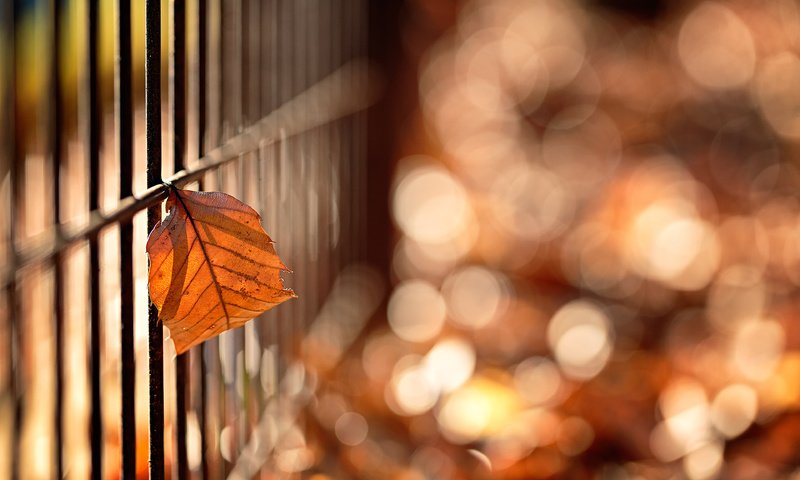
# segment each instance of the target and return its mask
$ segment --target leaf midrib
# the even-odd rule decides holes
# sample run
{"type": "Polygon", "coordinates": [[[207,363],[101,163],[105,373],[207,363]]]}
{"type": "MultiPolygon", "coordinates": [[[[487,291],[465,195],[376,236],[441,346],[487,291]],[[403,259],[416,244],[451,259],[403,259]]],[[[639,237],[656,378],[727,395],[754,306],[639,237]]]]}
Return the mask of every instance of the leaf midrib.
{"type": "Polygon", "coordinates": [[[177,188],[173,186],[173,191],[181,204],[188,218],[197,238],[207,265],[214,285],[224,312],[226,321],[226,325],[230,325],[230,317],[227,310],[227,306],[225,301],[210,258],[206,250],[205,243],[201,236],[193,218],[186,204],[182,198],[177,188]]]}

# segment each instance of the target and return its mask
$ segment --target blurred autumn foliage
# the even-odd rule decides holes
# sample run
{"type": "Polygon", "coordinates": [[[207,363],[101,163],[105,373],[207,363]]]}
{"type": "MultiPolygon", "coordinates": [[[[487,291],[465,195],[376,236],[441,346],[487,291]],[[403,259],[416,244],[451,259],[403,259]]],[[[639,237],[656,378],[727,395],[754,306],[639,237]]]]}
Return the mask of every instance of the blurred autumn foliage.
{"type": "Polygon", "coordinates": [[[390,266],[392,288],[384,316],[374,321],[334,369],[324,372],[309,416],[318,458],[318,478],[458,478],[743,479],[800,478],[800,333],[797,327],[800,262],[797,148],[800,137],[800,8],[793,0],[676,2],[470,0],[462,3],[409,1],[401,20],[402,56],[394,59],[394,85],[382,107],[397,129],[396,164],[389,201],[396,230],[390,266]]]}

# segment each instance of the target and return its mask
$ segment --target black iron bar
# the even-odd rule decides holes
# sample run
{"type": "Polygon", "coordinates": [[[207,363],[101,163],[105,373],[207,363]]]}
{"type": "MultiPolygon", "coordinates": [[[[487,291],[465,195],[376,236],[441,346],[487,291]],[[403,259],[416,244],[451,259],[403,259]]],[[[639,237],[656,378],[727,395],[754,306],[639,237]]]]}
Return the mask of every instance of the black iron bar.
{"type": "Polygon", "coordinates": [[[91,410],[90,427],[91,462],[91,478],[95,480],[101,479],[103,472],[104,436],[103,427],[101,387],[101,354],[100,347],[101,343],[100,310],[99,251],[97,238],[89,239],[90,296],[90,374],[90,406],[91,410]]]}
{"type": "MultiPolygon", "coordinates": [[[[294,263],[298,273],[297,284],[297,289],[309,297],[303,302],[299,302],[295,318],[299,321],[292,322],[292,338],[296,337],[304,327],[310,312],[309,308],[314,300],[314,294],[310,288],[308,247],[309,243],[309,215],[308,202],[310,189],[308,185],[309,155],[309,138],[314,132],[310,132],[296,139],[293,157],[295,164],[295,178],[292,182],[292,203],[294,207],[294,214],[289,218],[300,218],[293,229],[296,236],[298,248],[294,249],[294,263]]],[[[296,88],[304,89],[308,83],[308,21],[311,14],[308,0],[298,0],[293,3],[295,8],[294,15],[298,22],[293,31],[294,62],[295,76],[294,81],[296,88]]],[[[313,107],[309,103],[305,107],[305,115],[309,114],[313,107]]]]}
{"type": "MultiPolygon", "coordinates": [[[[333,188],[331,180],[333,155],[330,149],[331,126],[325,126],[319,133],[315,150],[317,161],[315,184],[319,192],[317,203],[318,220],[316,230],[316,242],[318,254],[318,262],[317,267],[318,275],[317,288],[324,287],[318,299],[317,309],[321,306],[324,297],[331,284],[331,275],[330,260],[333,247],[329,233],[329,226],[333,218],[329,213],[331,206],[335,201],[332,196],[333,188]]],[[[318,28],[315,33],[313,41],[316,55],[316,69],[314,82],[330,71],[330,42],[326,40],[330,39],[331,7],[330,2],[318,1],[318,28]]]]}
{"type": "Polygon", "coordinates": [[[16,29],[17,13],[13,1],[4,2],[5,9],[3,34],[6,51],[6,65],[3,71],[7,76],[5,80],[6,88],[5,114],[8,135],[3,138],[6,151],[6,158],[10,187],[7,209],[7,246],[9,253],[10,275],[5,285],[6,307],[8,323],[7,350],[9,362],[8,390],[13,406],[13,420],[10,457],[11,467],[10,475],[13,480],[19,479],[20,469],[22,421],[24,415],[25,389],[22,356],[23,328],[17,286],[16,267],[19,263],[16,245],[16,232],[20,194],[20,170],[24,157],[23,148],[21,144],[23,130],[20,124],[18,112],[19,108],[16,92],[17,80],[16,76],[18,71],[16,67],[17,49],[16,29]]]}
{"type": "MultiPolygon", "coordinates": [[[[219,90],[217,94],[219,108],[216,129],[216,144],[223,144],[231,136],[232,116],[231,107],[235,108],[237,103],[231,100],[237,86],[234,55],[238,53],[232,48],[232,38],[236,36],[236,27],[232,22],[232,8],[234,1],[219,0],[219,29],[218,48],[219,58],[217,76],[219,90]]],[[[222,447],[230,452],[234,449],[235,431],[230,430],[236,426],[232,420],[234,416],[232,405],[235,403],[235,364],[231,367],[230,348],[233,332],[217,337],[218,354],[215,359],[219,367],[217,379],[218,388],[217,417],[219,428],[217,432],[220,446],[218,460],[222,477],[227,478],[230,471],[229,460],[222,455],[222,447]],[[226,431],[232,435],[221,436],[226,431]],[[230,375],[231,368],[234,374],[230,375]],[[227,445],[222,445],[223,440],[227,445]]],[[[228,191],[227,165],[222,165],[216,171],[217,190],[228,191]]],[[[241,158],[237,155],[236,162],[241,158]]]]}
{"type": "MultiPolygon", "coordinates": [[[[260,33],[262,29],[260,22],[261,14],[261,2],[256,0],[245,0],[243,18],[243,22],[247,28],[246,42],[248,46],[247,65],[246,75],[244,75],[246,98],[244,105],[247,109],[245,122],[249,124],[261,117],[261,100],[259,87],[261,63],[261,52],[260,33]]],[[[256,430],[258,419],[258,413],[263,407],[263,396],[259,380],[261,362],[258,363],[258,369],[255,373],[249,366],[250,361],[245,361],[245,367],[246,377],[245,416],[247,424],[247,439],[256,430]]],[[[262,165],[261,161],[262,149],[258,148],[250,154],[253,162],[248,162],[244,165],[249,168],[250,174],[247,178],[247,185],[256,209],[263,218],[264,214],[261,192],[262,165]]],[[[252,358],[255,354],[260,358],[262,345],[263,313],[251,327],[251,338],[255,338],[255,348],[249,353],[245,353],[245,359],[252,358]]],[[[252,348],[247,346],[249,342],[245,341],[246,348],[252,348]]]]}
{"type": "MultiPolygon", "coordinates": [[[[174,171],[183,170],[185,162],[186,134],[186,11],[185,0],[170,0],[170,19],[171,23],[170,34],[170,105],[172,124],[173,159],[174,171]]],[[[176,406],[175,453],[178,479],[189,479],[189,471],[187,449],[187,417],[189,408],[188,397],[188,386],[190,380],[189,351],[176,357],[175,384],[176,406]]]]}
{"type": "Polygon", "coordinates": [[[261,27],[259,30],[261,36],[262,48],[262,59],[259,83],[262,89],[261,98],[261,117],[277,107],[277,99],[274,91],[275,85],[275,67],[274,69],[276,32],[275,23],[275,0],[269,0],[262,3],[261,27]]]}
{"type": "Polygon", "coordinates": [[[262,8],[262,2],[258,0],[248,0],[249,3],[247,8],[248,12],[245,19],[248,25],[248,36],[249,52],[247,76],[248,88],[248,102],[247,123],[250,124],[263,116],[260,83],[265,80],[260,76],[262,55],[261,44],[260,40],[265,26],[260,23],[262,8]]]}
{"type": "Polygon", "coordinates": [[[197,11],[198,44],[197,45],[197,140],[198,158],[202,158],[205,153],[205,144],[207,113],[207,63],[208,59],[207,42],[208,31],[207,14],[207,0],[198,0],[197,11]]]}
{"type": "MultiPolygon", "coordinates": [[[[351,261],[354,250],[351,240],[353,209],[356,205],[355,194],[355,179],[350,175],[352,168],[349,146],[350,140],[350,124],[346,119],[340,122],[339,139],[339,165],[342,201],[343,209],[340,218],[340,243],[342,247],[338,267],[339,272],[351,261]]],[[[348,39],[351,27],[350,22],[349,0],[343,0],[343,6],[337,11],[338,21],[337,42],[339,49],[339,62],[345,61],[350,55],[348,39]]]]}
{"type": "MultiPolygon", "coordinates": [[[[357,263],[365,258],[364,249],[359,243],[367,232],[365,232],[366,182],[364,167],[363,136],[364,117],[353,116],[351,120],[353,125],[352,134],[353,138],[352,142],[353,174],[355,178],[356,201],[353,212],[354,220],[352,242],[354,246],[355,252],[352,262],[357,263]]],[[[353,4],[352,14],[354,23],[351,40],[352,44],[350,58],[360,58],[362,45],[362,29],[365,25],[363,18],[366,7],[360,0],[351,0],[353,4]]],[[[356,89],[361,86],[361,77],[357,74],[351,77],[351,88],[356,89]]]]}
{"type": "MultiPolygon", "coordinates": [[[[61,0],[52,0],[50,14],[50,102],[48,129],[51,167],[53,178],[53,192],[52,203],[54,228],[59,232],[62,219],[61,206],[61,186],[62,140],[63,123],[60,56],[61,26],[61,0]]],[[[64,444],[64,418],[63,414],[64,396],[64,263],[63,251],[53,258],[54,288],[54,309],[53,324],[55,345],[54,360],[55,384],[54,420],[55,452],[53,459],[53,470],[57,478],[63,478],[64,466],[63,448],[64,444]]]]}
{"type": "MultiPolygon", "coordinates": [[[[121,395],[121,472],[123,480],[136,478],[135,364],[134,341],[134,310],[133,241],[133,226],[130,218],[120,220],[120,329],[121,395]]],[[[133,123],[132,68],[131,12],[129,0],[117,0],[117,44],[115,78],[117,152],[120,171],[119,180],[120,196],[123,200],[132,194],[133,161],[133,123]]]]}
{"type": "MultiPolygon", "coordinates": [[[[218,447],[214,452],[214,472],[211,477],[226,477],[226,462],[222,454],[223,440],[228,441],[222,434],[226,426],[225,404],[226,400],[226,390],[222,355],[224,354],[223,337],[217,337],[209,344],[211,355],[210,365],[212,374],[210,378],[213,386],[213,401],[209,410],[210,417],[214,424],[213,435],[218,447]]],[[[216,17],[213,21],[218,28],[218,34],[214,40],[215,57],[213,62],[214,76],[216,80],[214,102],[215,113],[213,127],[214,134],[212,138],[211,144],[217,146],[223,144],[226,113],[226,98],[227,92],[225,88],[227,75],[222,74],[225,70],[225,53],[224,46],[227,33],[224,20],[225,12],[225,2],[221,0],[214,1],[216,17]]],[[[221,176],[222,164],[213,170],[213,175],[216,190],[224,190],[224,182],[221,176]]],[[[229,449],[229,444],[224,446],[229,449]]]]}
{"type": "MultiPolygon", "coordinates": [[[[89,241],[89,265],[90,323],[89,341],[90,355],[90,434],[91,456],[91,479],[100,480],[103,474],[103,430],[101,388],[100,311],[99,250],[97,237],[91,237],[89,241]]],[[[86,137],[89,171],[89,211],[98,210],[100,199],[100,127],[101,117],[98,75],[98,18],[99,0],[88,0],[87,7],[86,79],[84,83],[84,97],[87,103],[87,120],[86,137]]]]}
{"type": "Polygon", "coordinates": [[[171,40],[170,57],[170,94],[171,114],[173,126],[173,155],[174,171],[184,170],[186,141],[186,7],[185,0],[170,0],[171,12],[170,17],[171,21],[170,36],[171,40]]]}
{"type": "Polygon", "coordinates": [[[218,52],[219,56],[217,67],[217,85],[219,89],[217,97],[218,109],[218,121],[216,135],[216,145],[221,145],[226,139],[225,127],[230,118],[230,114],[227,110],[231,102],[225,100],[230,93],[231,83],[235,84],[232,80],[233,72],[229,73],[230,63],[229,53],[225,49],[226,42],[231,33],[230,32],[229,20],[226,19],[226,10],[230,9],[229,2],[222,0],[218,0],[219,26],[218,52]]]}
{"type": "MultiPolygon", "coordinates": [[[[307,149],[309,160],[307,176],[310,187],[306,194],[307,226],[307,244],[306,254],[309,259],[310,270],[307,284],[313,296],[309,302],[309,312],[304,322],[304,329],[313,321],[323,294],[322,286],[324,281],[319,274],[321,264],[319,238],[319,230],[322,218],[320,214],[320,182],[318,177],[322,158],[320,154],[319,147],[323,132],[321,128],[310,133],[307,149]]],[[[320,17],[321,11],[318,0],[308,0],[309,23],[306,42],[307,54],[307,85],[312,84],[320,78],[319,38],[322,26],[320,17]]],[[[318,105],[310,105],[310,115],[316,115],[318,105]]]]}
{"type": "MultiPolygon", "coordinates": [[[[351,138],[351,149],[350,153],[352,160],[352,172],[355,181],[354,198],[353,221],[351,241],[354,249],[354,254],[351,263],[356,263],[361,259],[363,252],[357,242],[361,237],[362,211],[365,203],[362,199],[364,198],[364,188],[363,179],[361,175],[361,161],[359,141],[360,141],[360,119],[354,116],[350,119],[352,127],[350,132],[351,138]]],[[[355,58],[358,56],[359,42],[359,31],[361,24],[359,17],[360,15],[359,0],[348,0],[352,3],[351,12],[353,25],[351,31],[350,44],[351,44],[349,58],[355,58]]],[[[353,75],[350,80],[353,88],[358,87],[358,75],[353,75]]]]}
{"type": "Polygon", "coordinates": [[[249,40],[251,30],[250,19],[252,14],[248,4],[248,0],[239,0],[236,5],[236,15],[237,29],[239,33],[236,43],[235,50],[239,65],[239,83],[238,87],[239,95],[239,115],[236,121],[237,132],[250,122],[254,121],[258,118],[251,114],[252,107],[256,99],[250,95],[249,84],[249,74],[250,70],[253,66],[251,55],[253,50],[249,40]]]}
{"type": "MultiPolygon", "coordinates": [[[[360,207],[360,195],[358,179],[354,175],[351,179],[350,196],[350,204],[347,208],[349,225],[346,239],[346,243],[351,251],[347,259],[347,264],[352,264],[359,253],[354,243],[357,226],[357,212],[360,207]]],[[[346,5],[343,11],[345,53],[345,58],[354,58],[354,40],[356,27],[355,18],[354,0],[346,0],[346,5]]],[[[357,162],[354,155],[355,139],[355,120],[349,117],[346,121],[345,137],[344,142],[346,149],[344,157],[347,163],[346,170],[350,176],[357,171],[357,162]]],[[[352,77],[347,80],[352,83],[352,77]]]]}
{"type": "MultiPolygon", "coordinates": [[[[238,82],[234,85],[235,93],[233,100],[235,114],[232,120],[233,129],[237,134],[245,128],[247,105],[247,76],[249,49],[246,39],[249,31],[246,20],[245,0],[232,1],[232,22],[237,33],[231,45],[232,56],[238,75],[238,82]]],[[[240,328],[231,332],[233,347],[230,360],[234,363],[234,377],[230,390],[235,420],[236,444],[233,455],[237,457],[246,443],[247,435],[247,419],[248,397],[246,366],[244,361],[239,362],[238,358],[245,360],[247,355],[245,343],[245,328],[240,328]]],[[[246,183],[246,172],[244,162],[249,153],[244,153],[235,164],[235,195],[247,203],[245,187],[246,183]]]]}
{"type": "MultiPolygon", "coordinates": [[[[355,239],[356,248],[359,253],[357,260],[362,261],[367,260],[366,251],[368,235],[367,226],[368,191],[369,165],[366,160],[368,155],[368,124],[366,111],[357,112],[354,118],[357,130],[356,153],[357,165],[356,174],[359,184],[358,223],[355,239]]],[[[369,6],[366,0],[358,0],[357,17],[358,24],[356,42],[356,48],[353,58],[366,58],[367,52],[368,33],[369,23],[367,17],[369,6]]],[[[356,81],[354,87],[356,91],[364,91],[367,87],[367,80],[364,72],[355,72],[354,77],[356,81]]]]}
{"type": "MultiPolygon", "coordinates": [[[[197,36],[198,40],[197,49],[197,144],[198,158],[202,158],[205,153],[205,144],[207,113],[207,38],[208,34],[207,13],[207,0],[198,0],[197,11],[197,36]]],[[[200,436],[200,453],[202,479],[209,479],[208,448],[208,421],[207,388],[206,347],[202,343],[197,352],[197,357],[199,364],[199,378],[200,396],[198,421],[200,436]]],[[[205,190],[204,179],[200,176],[200,190],[205,190]]]]}
{"type": "MultiPolygon", "coordinates": [[[[135,410],[135,378],[133,302],[132,225],[128,217],[120,222],[120,285],[121,307],[120,311],[121,335],[121,360],[122,416],[121,420],[122,452],[122,478],[136,478],[136,433],[135,410]]],[[[131,33],[131,13],[129,0],[119,0],[117,7],[118,24],[117,35],[116,75],[115,79],[117,144],[120,173],[119,178],[120,198],[124,199],[132,193],[133,146],[132,58],[131,33]]]]}
{"type": "MultiPolygon", "coordinates": [[[[145,109],[147,184],[150,188],[162,184],[161,161],[161,23],[160,0],[145,0],[145,109]]],[[[158,310],[151,300],[148,311],[148,355],[149,377],[149,471],[151,479],[160,480],[164,478],[164,411],[163,378],[163,329],[158,317],[158,310]]],[[[160,219],[160,205],[153,205],[148,209],[147,220],[149,232],[160,219]]]]}
{"type": "Polygon", "coordinates": [[[186,479],[190,477],[187,453],[187,417],[189,406],[187,391],[189,387],[188,382],[190,378],[189,357],[190,352],[185,352],[176,358],[176,368],[175,372],[176,380],[176,447],[177,479],[186,479]]]}
{"type": "MultiPolygon", "coordinates": [[[[342,174],[341,142],[342,134],[342,121],[336,121],[327,126],[330,131],[331,142],[328,147],[328,155],[330,159],[330,168],[336,180],[330,182],[331,196],[336,199],[336,206],[339,211],[337,216],[334,211],[329,213],[331,217],[327,230],[327,236],[332,241],[336,238],[336,247],[331,249],[329,263],[332,278],[339,269],[343,246],[341,226],[346,197],[343,188],[343,183],[347,177],[342,174]]],[[[328,37],[327,54],[329,58],[329,64],[328,71],[332,71],[342,63],[341,53],[342,49],[340,40],[342,27],[338,17],[339,8],[329,7],[328,12],[328,37]]]]}
{"type": "MultiPolygon", "coordinates": [[[[291,49],[294,25],[292,16],[293,2],[278,0],[278,26],[279,30],[278,51],[278,64],[277,68],[279,101],[282,102],[291,97],[292,93],[293,63],[293,53],[291,49]]],[[[280,335],[277,339],[278,351],[276,355],[277,375],[276,381],[278,400],[277,417],[278,421],[286,417],[287,412],[284,403],[280,399],[280,380],[287,368],[286,356],[288,356],[292,329],[291,319],[295,318],[295,311],[294,302],[290,302],[286,309],[279,309],[277,321],[280,335]]],[[[278,155],[278,195],[279,207],[276,221],[278,225],[282,225],[286,220],[290,221],[294,219],[290,210],[291,202],[290,194],[292,169],[288,165],[289,149],[289,142],[287,138],[282,138],[279,144],[278,155]]],[[[295,245],[292,245],[291,237],[279,231],[279,244],[284,244],[283,239],[287,239],[286,245],[291,248],[283,248],[283,255],[287,256],[289,265],[293,265],[294,258],[293,253],[295,245]]],[[[276,434],[276,443],[284,441],[279,428],[276,434]]]]}

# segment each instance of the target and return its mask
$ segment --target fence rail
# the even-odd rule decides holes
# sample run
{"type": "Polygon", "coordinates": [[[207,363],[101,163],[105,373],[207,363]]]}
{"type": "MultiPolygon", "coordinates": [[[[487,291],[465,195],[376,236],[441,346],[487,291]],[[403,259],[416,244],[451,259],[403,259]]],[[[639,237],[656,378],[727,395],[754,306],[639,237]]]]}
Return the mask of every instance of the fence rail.
{"type": "Polygon", "coordinates": [[[0,127],[3,210],[0,214],[0,281],[4,285],[0,308],[5,343],[0,391],[0,476],[4,478],[164,477],[169,469],[172,478],[246,478],[255,474],[290,475],[293,467],[274,463],[269,456],[287,432],[297,433],[293,421],[307,399],[296,389],[281,395],[279,385],[299,377],[293,351],[325,304],[335,282],[348,284],[365,243],[365,119],[360,113],[377,98],[376,78],[366,63],[366,2],[362,0],[182,0],[102,3],[98,0],[25,2],[5,0],[0,31],[0,127]],[[290,281],[302,298],[173,359],[154,305],[146,303],[146,264],[143,235],[158,221],[169,184],[227,191],[255,207],[294,273],[290,281]],[[107,101],[106,65],[112,64],[102,45],[113,43],[113,109],[107,101]],[[162,11],[168,11],[168,43],[162,47],[162,11]],[[113,15],[113,36],[100,27],[113,15]],[[105,118],[113,110],[113,134],[105,118]],[[141,444],[149,443],[146,465],[141,444]]]}
{"type": "Polygon", "coordinates": [[[168,195],[169,185],[182,186],[200,180],[204,174],[237,159],[239,155],[281,142],[366,109],[375,101],[379,92],[379,80],[375,72],[370,71],[368,64],[358,61],[345,66],[294,99],[222,145],[213,149],[193,163],[192,167],[181,170],[139,193],[121,198],[118,206],[108,211],[93,208],[88,220],[55,226],[32,239],[27,239],[28,245],[17,248],[14,263],[4,265],[0,272],[4,286],[13,281],[19,270],[38,263],[50,260],[58,254],[73,246],[96,236],[105,227],[132,219],[136,213],[156,205],[168,195]],[[352,77],[363,77],[367,79],[368,91],[353,85],[352,77]],[[309,106],[314,106],[318,114],[309,114],[309,106]],[[330,98],[335,93],[338,98],[330,98]]]}

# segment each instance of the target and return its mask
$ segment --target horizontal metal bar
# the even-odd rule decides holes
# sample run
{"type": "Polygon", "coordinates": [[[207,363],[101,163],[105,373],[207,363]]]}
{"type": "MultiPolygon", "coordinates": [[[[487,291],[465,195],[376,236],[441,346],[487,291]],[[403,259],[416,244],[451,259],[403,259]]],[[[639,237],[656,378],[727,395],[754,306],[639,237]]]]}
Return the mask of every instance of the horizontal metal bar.
{"type": "MultiPolygon", "coordinates": [[[[210,151],[191,166],[164,180],[178,187],[200,179],[204,173],[238,158],[241,154],[253,151],[262,146],[278,143],[282,138],[291,138],[355,113],[366,109],[376,101],[382,89],[378,73],[363,60],[356,60],[349,63],[283,105],[222,145],[210,151]],[[364,78],[367,88],[356,88],[352,78],[364,78]]],[[[116,208],[108,212],[92,211],[88,220],[77,224],[63,224],[60,228],[54,227],[33,239],[25,240],[30,246],[19,249],[16,253],[15,265],[4,265],[0,273],[4,286],[13,280],[19,270],[52,258],[57,254],[84,240],[94,237],[107,226],[130,219],[137,213],[156,204],[167,196],[169,187],[165,184],[153,186],[138,194],[122,199],[116,208]]]]}

